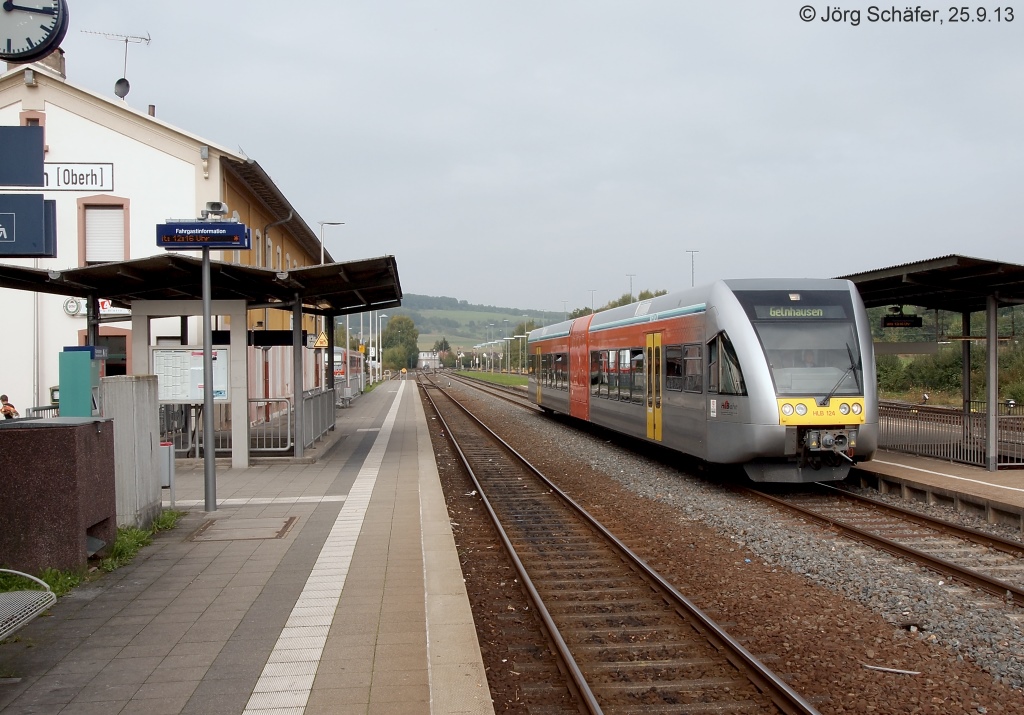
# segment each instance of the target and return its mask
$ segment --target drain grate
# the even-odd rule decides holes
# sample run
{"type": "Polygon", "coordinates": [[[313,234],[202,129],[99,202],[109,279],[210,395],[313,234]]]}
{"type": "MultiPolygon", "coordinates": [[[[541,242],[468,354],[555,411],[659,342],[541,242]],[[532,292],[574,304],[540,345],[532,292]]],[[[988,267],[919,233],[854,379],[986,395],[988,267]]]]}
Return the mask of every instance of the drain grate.
{"type": "Polygon", "coordinates": [[[277,539],[284,538],[298,519],[298,517],[293,516],[285,518],[248,518],[230,517],[223,519],[212,519],[207,521],[196,530],[189,538],[193,541],[219,541],[269,539],[277,539]]]}

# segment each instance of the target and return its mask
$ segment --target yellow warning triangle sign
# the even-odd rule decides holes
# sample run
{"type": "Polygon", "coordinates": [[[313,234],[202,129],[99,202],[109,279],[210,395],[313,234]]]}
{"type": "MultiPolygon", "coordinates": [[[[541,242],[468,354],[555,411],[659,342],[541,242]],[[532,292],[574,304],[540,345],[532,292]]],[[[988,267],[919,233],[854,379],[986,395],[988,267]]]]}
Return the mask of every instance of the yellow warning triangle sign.
{"type": "Polygon", "coordinates": [[[326,333],[323,331],[321,331],[315,342],[313,346],[315,348],[328,348],[328,341],[326,333]]]}

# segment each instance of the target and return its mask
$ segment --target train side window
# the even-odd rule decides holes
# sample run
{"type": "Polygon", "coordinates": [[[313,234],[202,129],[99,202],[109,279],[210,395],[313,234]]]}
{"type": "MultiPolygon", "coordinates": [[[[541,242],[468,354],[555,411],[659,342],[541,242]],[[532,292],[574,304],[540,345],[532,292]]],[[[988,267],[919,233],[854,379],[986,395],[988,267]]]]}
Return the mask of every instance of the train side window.
{"type": "Polygon", "coordinates": [[[609,360],[609,351],[600,351],[599,358],[601,362],[600,369],[600,375],[598,395],[607,398],[609,393],[609,383],[611,378],[610,371],[611,362],[609,360]]]}
{"type": "Polygon", "coordinates": [[[619,386],[618,395],[618,399],[628,401],[630,398],[630,351],[626,349],[618,351],[618,380],[619,386]]]}
{"type": "Polygon", "coordinates": [[[708,393],[718,393],[719,389],[719,353],[718,338],[716,337],[709,342],[707,346],[708,362],[708,370],[707,374],[708,380],[708,393]]]}
{"type": "Polygon", "coordinates": [[[683,346],[683,368],[682,389],[688,392],[694,392],[699,393],[703,391],[702,376],[702,365],[701,346],[697,344],[683,346]]]}
{"type": "Polygon", "coordinates": [[[590,354],[590,391],[592,395],[598,395],[601,381],[602,353],[598,351],[592,351],[590,354]]]}
{"type": "Polygon", "coordinates": [[[540,381],[543,387],[550,387],[552,384],[553,371],[552,367],[553,357],[551,354],[542,354],[540,358],[540,381]]]}
{"type": "Polygon", "coordinates": [[[719,394],[746,395],[747,393],[741,367],[737,356],[731,342],[725,333],[721,333],[718,337],[721,344],[721,379],[719,385],[719,394]]]}
{"type": "Polygon", "coordinates": [[[635,348],[630,350],[630,357],[632,378],[631,402],[638,403],[644,403],[646,396],[646,386],[645,357],[643,349],[635,348]]]}
{"type": "Polygon", "coordinates": [[[683,347],[676,345],[670,345],[664,347],[666,376],[665,379],[665,389],[672,391],[682,391],[684,383],[683,377],[684,373],[683,364],[683,347]]]}
{"type": "Polygon", "coordinates": [[[555,354],[555,388],[563,390],[568,390],[568,355],[565,353],[555,354]]]}

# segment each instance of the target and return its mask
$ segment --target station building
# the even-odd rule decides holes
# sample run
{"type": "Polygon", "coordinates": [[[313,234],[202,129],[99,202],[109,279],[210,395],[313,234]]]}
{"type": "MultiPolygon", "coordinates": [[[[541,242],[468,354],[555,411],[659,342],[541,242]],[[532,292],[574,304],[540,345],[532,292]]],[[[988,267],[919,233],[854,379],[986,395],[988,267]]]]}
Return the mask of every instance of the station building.
{"type": "MultiPolygon", "coordinates": [[[[321,263],[320,241],[257,162],[158,119],[153,105],[144,113],[121,101],[104,97],[66,80],[63,53],[59,50],[38,63],[8,66],[0,76],[0,126],[41,125],[45,131],[45,199],[56,201],[57,257],[32,259],[1,258],[0,263],[56,271],[165,254],[167,250],[156,246],[156,224],[195,220],[208,202],[224,202],[251,231],[252,251],[211,251],[211,260],[286,271],[321,263]]],[[[0,332],[5,346],[0,388],[24,415],[27,408],[50,404],[50,389],[59,383],[59,354],[66,346],[87,345],[85,299],[0,287],[0,332]]],[[[130,310],[114,307],[101,296],[98,344],[107,348],[106,375],[133,374],[134,361],[130,310]]],[[[249,396],[293,395],[293,359],[290,350],[247,350],[249,396]]],[[[202,337],[201,317],[156,318],[150,327],[155,344],[200,344],[202,337]]],[[[291,310],[248,310],[248,329],[290,330],[293,318],[291,310]]],[[[304,387],[320,386],[325,372],[316,363],[320,351],[304,350],[302,371],[304,387]]],[[[323,327],[317,315],[303,315],[302,329],[313,335],[323,327]]],[[[3,193],[39,193],[39,189],[6,187],[3,193]]],[[[215,318],[214,329],[227,329],[228,317],[215,318]]]]}

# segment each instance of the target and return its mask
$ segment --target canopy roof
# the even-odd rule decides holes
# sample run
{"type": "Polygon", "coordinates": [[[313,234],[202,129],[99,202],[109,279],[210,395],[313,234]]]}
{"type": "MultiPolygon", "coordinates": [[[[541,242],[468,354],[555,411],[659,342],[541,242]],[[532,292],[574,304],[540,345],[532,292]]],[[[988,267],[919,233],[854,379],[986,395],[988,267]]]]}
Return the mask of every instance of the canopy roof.
{"type": "MultiPolygon", "coordinates": [[[[304,312],[331,316],[362,312],[401,305],[402,294],[396,262],[393,255],[355,261],[309,266],[285,272],[211,260],[211,298],[215,300],[245,300],[248,305],[257,304],[290,303],[298,293],[304,312]]],[[[0,287],[85,298],[92,297],[110,299],[115,306],[130,308],[133,300],[169,300],[202,299],[202,261],[200,257],[181,253],[169,253],[127,261],[106,263],[58,271],[0,264],[0,287]]]]}
{"type": "Polygon", "coordinates": [[[1024,303],[1024,266],[956,255],[942,257],[839,277],[852,281],[858,289],[867,308],[894,305],[910,305],[963,313],[985,311],[987,296],[994,296],[1000,304],[1024,303]]]}

